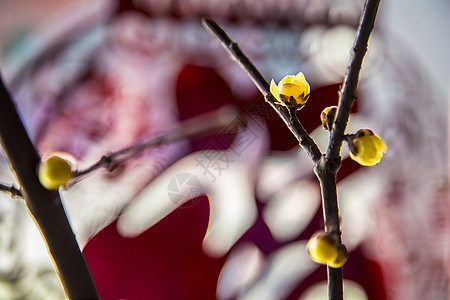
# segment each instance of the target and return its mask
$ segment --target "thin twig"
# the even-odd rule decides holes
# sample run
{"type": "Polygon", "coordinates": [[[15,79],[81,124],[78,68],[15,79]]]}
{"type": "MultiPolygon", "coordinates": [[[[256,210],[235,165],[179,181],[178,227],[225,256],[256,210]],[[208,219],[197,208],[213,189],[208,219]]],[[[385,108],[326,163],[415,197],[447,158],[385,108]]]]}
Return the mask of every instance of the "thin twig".
{"type": "Polygon", "coordinates": [[[239,65],[248,73],[248,75],[253,81],[265,98],[270,92],[270,87],[267,81],[261,74],[259,71],[248,58],[241,50],[238,44],[232,40],[222,28],[213,20],[209,18],[203,18],[202,21],[203,26],[216,38],[220,41],[223,47],[228,51],[232,58],[236,60],[239,65]]]}
{"type": "MultiPolygon", "coordinates": [[[[325,231],[334,234],[337,238],[339,243],[342,243],[341,239],[340,220],[336,178],[337,171],[341,164],[341,158],[331,161],[330,161],[325,158],[320,163],[315,165],[314,170],[316,175],[319,180],[321,189],[323,216],[325,225],[325,231]]],[[[332,268],[328,266],[327,269],[328,273],[328,295],[330,300],[343,300],[343,281],[342,268],[332,268]]]]}
{"type": "Polygon", "coordinates": [[[340,91],[340,98],[336,117],[330,138],[330,142],[326,154],[327,158],[332,159],[339,157],[339,155],[343,139],[342,138],[346,129],[352,105],[356,99],[356,91],[359,79],[359,76],[363,60],[367,51],[369,38],[374,27],[380,1],[381,0],[366,0],[357,32],[345,78],[340,91]]]}
{"type": "Polygon", "coordinates": [[[10,197],[22,198],[22,194],[20,190],[12,185],[9,186],[4,184],[0,183],[0,191],[6,193],[10,194],[12,196],[10,197]]]}
{"type": "Polygon", "coordinates": [[[239,117],[239,111],[235,108],[231,106],[225,106],[217,110],[189,119],[181,123],[175,128],[170,131],[149,139],[149,140],[132,145],[116,152],[109,153],[101,157],[99,161],[87,168],[83,170],[75,172],[74,176],[74,180],[95,170],[103,167],[108,169],[121,163],[135,156],[139,153],[147,149],[187,138],[199,137],[218,132],[225,129],[225,127],[233,123],[239,117]]]}
{"type": "MultiPolygon", "coordinates": [[[[340,98],[335,121],[330,136],[330,140],[324,161],[315,167],[315,172],[319,179],[322,191],[322,199],[325,225],[327,231],[336,233],[340,241],[341,237],[339,210],[336,187],[336,178],[337,172],[341,164],[340,151],[344,137],[344,133],[347,126],[351,108],[356,99],[355,95],[362,63],[366,53],[370,36],[374,26],[380,0],[367,0],[361,17],[347,71],[340,93],[340,98]]],[[[343,299],[342,273],[342,268],[334,268],[328,267],[328,293],[329,299],[335,300],[339,300],[343,299]]]]}
{"type": "Polygon", "coordinates": [[[267,102],[272,106],[282,119],[314,162],[318,162],[322,156],[320,149],[314,141],[308,134],[296,117],[292,117],[289,111],[286,107],[279,105],[271,93],[269,84],[254,65],[242,51],[236,42],[234,42],[218,24],[213,20],[209,18],[203,18],[202,21],[203,26],[217,39],[218,39],[225,50],[227,50],[230,55],[241,67],[253,81],[262,94],[267,102]]]}
{"type": "Polygon", "coordinates": [[[14,172],[17,181],[21,188],[24,199],[28,209],[40,230],[55,264],[66,294],[69,299],[99,299],[98,293],[85,260],[80,250],[67,218],[58,192],[45,189],[40,183],[36,171],[40,158],[25,129],[9,93],[0,78],[0,138],[1,144],[14,172]]]}

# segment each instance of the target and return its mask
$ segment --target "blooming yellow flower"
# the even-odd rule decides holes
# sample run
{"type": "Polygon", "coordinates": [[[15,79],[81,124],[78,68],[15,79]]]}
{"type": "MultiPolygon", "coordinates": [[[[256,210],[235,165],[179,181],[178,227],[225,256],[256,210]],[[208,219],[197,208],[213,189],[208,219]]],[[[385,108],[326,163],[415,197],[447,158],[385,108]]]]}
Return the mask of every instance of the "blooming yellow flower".
{"type": "Polygon", "coordinates": [[[296,76],[292,75],[285,76],[277,86],[272,78],[270,87],[270,91],[275,98],[281,104],[288,107],[296,107],[299,109],[305,104],[308,99],[310,95],[310,86],[308,82],[307,82],[303,73],[299,72],[296,76]]]}
{"type": "Polygon", "coordinates": [[[354,160],[360,164],[364,166],[372,166],[380,162],[383,156],[383,153],[387,152],[387,147],[383,140],[369,129],[360,129],[356,134],[351,136],[347,140],[349,144],[350,152],[350,157],[354,160]]]}

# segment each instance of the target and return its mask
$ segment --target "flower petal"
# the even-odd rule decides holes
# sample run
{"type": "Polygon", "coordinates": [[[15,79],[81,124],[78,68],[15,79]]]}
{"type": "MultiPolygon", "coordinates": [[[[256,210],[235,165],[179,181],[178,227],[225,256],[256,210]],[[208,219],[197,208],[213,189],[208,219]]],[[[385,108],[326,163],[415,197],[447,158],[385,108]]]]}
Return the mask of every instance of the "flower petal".
{"type": "Polygon", "coordinates": [[[306,102],[305,101],[303,97],[304,95],[304,91],[301,86],[291,83],[285,83],[287,84],[283,84],[278,87],[279,93],[279,97],[283,102],[284,103],[290,105],[302,105],[306,102]]]}
{"type": "Polygon", "coordinates": [[[279,91],[278,87],[275,83],[273,79],[271,81],[270,87],[270,91],[275,98],[276,99],[279,101],[280,101],[279,96],[279,91]]]}
{"type": "Polygon", "coordinates": [[[280,86],[287,83],[294,83],[295,77],[294,75],[289,75],[285,76],[279,83],[278,86],[280,86]]]}
{"type": "Polygon", "coordinates": [[[298,82],[296,81],[303,83],[307,82],[306,81],[306,79],[303,73],[304,72],[300,72],[296,74],[294,78],[294,82],[298,82]]]}
{"type": "Polygon", "coordinates": [[[378,137],[375,141],[374,139],[375,144],[379,151],[383,152],[384,153],[388,152],[387,151],[387,146],[383,140],[377,136],[378,137]]]}
{"type": "Polygon", "coordinates": [[[294,78],[292,82],[293,83],[297,85],[298,85],[304,89],[306,95],[310,94],[310,86],[308,82],[307,82],[305,77],[303,73],[301,72],[299,72],[294,78]]]}

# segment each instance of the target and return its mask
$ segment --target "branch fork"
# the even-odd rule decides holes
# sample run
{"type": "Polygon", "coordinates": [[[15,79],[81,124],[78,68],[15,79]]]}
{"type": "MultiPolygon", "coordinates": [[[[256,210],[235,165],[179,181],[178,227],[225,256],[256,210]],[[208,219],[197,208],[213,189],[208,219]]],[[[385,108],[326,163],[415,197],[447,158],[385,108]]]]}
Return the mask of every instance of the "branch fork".
{"type": "MultiPolygon", "coordinates": [[[[238,46],[214,20],[207,18],[202,19],[203,26],[221,43],[223,47],[230,55],[232,59],[236,61],[253,81],[264,97],[266,102],[271,105],[297,139],[301,147],[307,152],[314,164],[314,171],[320,183],[322,196],[322,202],[325,230],[336,235],[341,245],[341,236],[339,210],[337,195],[336,175],[341,165],[340,152],[352,105],[356,99],[355,95],[363,59],[367,50],[369,38],[374,26],[380,0],[366,0],[363,13],[360,21],[346,76],[339,94],[340,98],[335,120],[331,129],[329,143],[326,153],[322,153],[314,141],[305,130],[297,117],[295,108],[288,108],[279,104],[270,92],[269,84],[254,65],[245,55],[238,46]]],[[[343,281],[342,268],[333,268],[328,265],[328,290],[329,300],[343,300],[343,281]]]]}

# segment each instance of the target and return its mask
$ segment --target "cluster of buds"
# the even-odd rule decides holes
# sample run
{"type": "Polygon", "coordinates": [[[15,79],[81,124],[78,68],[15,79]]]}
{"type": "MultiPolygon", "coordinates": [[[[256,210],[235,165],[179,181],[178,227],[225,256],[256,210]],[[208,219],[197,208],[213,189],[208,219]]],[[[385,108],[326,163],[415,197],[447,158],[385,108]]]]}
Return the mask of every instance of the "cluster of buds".
{"type": "MultiPolygon", "coordinates": [[[[343,136],[349,146],[351,159],[364,166],[371,166],[375,165],[381,161],[383,154],[387,151],[387,147],[383,140],[370,129],[361,129],[355,134],[350,134],[343,136]]],[[[273,78],[270,85],[270,91],[277,103],[291,109],[299,110],[305,105],[310,96],[310,86],[302,72],[300,72],[296,75],[290,75],[286,76],[276,85],[273,78]]],[[[323,126],[328,132],[332,130],[337,111],[337,106],[325,107],[320,116],[323,126]]]]}
{"type": "Polygon", "coordinates": [[[344,265],[348,258],[348,252],[345,246],[339,243],[338,236],[332,233],[322,231],[318,231],[310,238],[307,244],[307,251],[313,261],[322,264],[327,265],[333,268],[339,268],[344,265]]]}
{"type": "MultiPolygon", "coordinates": [[[[345,135],[344,138],[348,143],[350,152],[350,158],[364,166],[372,166],[377,164],[381,161],[383,154],[387,152],[387,147],[384,141],[370,129],[360,129],[357,133],[345,135]]],[[[324,109],[321,114],[322,125],[326,130],[331,131],[332,129],[337,110],[337,106],[332,106],[324,109]]]]}
{"type": "MultiPolygon", "coordinates": [[[[345,246],[341,244],[338,235],[329,232],[321,231],[317,231],[310,239],[307,244],[307,252],[314,261],[328,266],[334,268],[339,268],[343,266],[348,258],[348,252],[345,246]]],[[[387,147],[383,140],[370,129],[361,129],[357,133],[344,135],[344,140],[348,143],[350,151],[350,157],[361,165],[368,166],[372,166],[380,162],[385,152],[387,151],[387,147]]],[[[276,85],[273,79],[271,82],[270,91],[278,104],[291,109],[299,110],[304,106],[310,95],[310,85],[306,80],[304,74],[300,72],[296,75],[289,75],[285,77],[276,85]]],[[[331,132],[334,124],[338,108],[337,106],[331,106],[324,109],[320,116],[324,129],[331,132]]]]}

